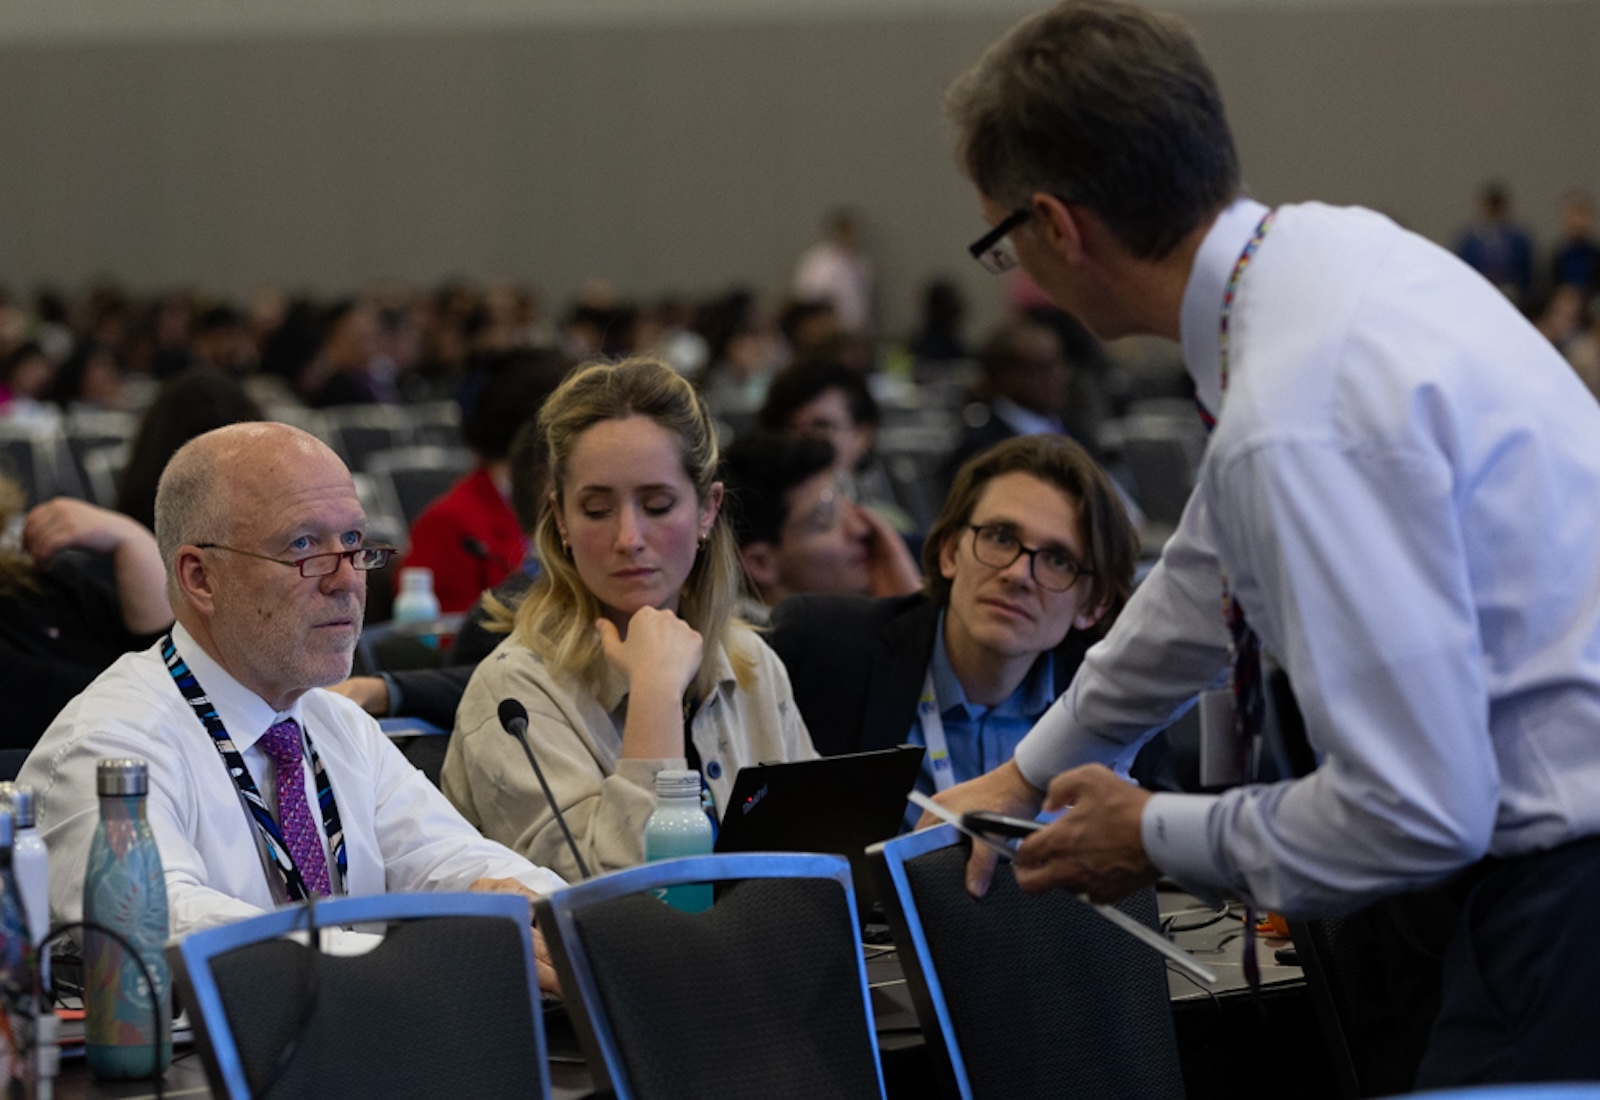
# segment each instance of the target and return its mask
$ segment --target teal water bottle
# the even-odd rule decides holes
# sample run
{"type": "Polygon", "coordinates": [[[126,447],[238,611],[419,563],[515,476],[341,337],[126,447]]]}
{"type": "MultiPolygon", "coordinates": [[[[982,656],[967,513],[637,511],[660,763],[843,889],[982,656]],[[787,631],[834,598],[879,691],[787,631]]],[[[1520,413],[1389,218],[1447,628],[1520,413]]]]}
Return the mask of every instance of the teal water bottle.
{"type": "MultiPolygon", "coordinates": [[[[669,769],[658,772],[655,779],[657,806],[646,825],[646,862],[709,854],[713,851],[714,835],[711,822],[701,803],[701,781],[698,771],[669,769]]],[[[686,912],[699,912],[712,907],[714,889],[708,882],[667,888],[661,895],[668,905],[686,912]]]]}
{"type": "Polygon", "coordinates": [[[93,1075],[117,1079],[153,1077],[163,1071],[171,1060],[170,979],[162,948],[168,935],[168,908],[160,856],[146,813],[148,774],[146,761],[134,759],[103,759],[98,762],[97,781],[101,817],[90,848],[84,883],[84,920],[113,930],[133,946],[155,986],[153,994],[133,954],[112,938],[87,928],[84,934],[84,995],[86,1015],[86,1060],[93,1075]],[[158,1013],[152,1016],[152,996],[158,1013]]]}
{"type": "Polygon", "coordinates": [[[23,1098],[36,1096],[36,1031],[37,1009],[35,959],[33,940],[12,865],[13,839],[13,815],[9,809],[0,811],[0,1009],[5,1026],[0,1038],[0,1096],[23,1098]]]}

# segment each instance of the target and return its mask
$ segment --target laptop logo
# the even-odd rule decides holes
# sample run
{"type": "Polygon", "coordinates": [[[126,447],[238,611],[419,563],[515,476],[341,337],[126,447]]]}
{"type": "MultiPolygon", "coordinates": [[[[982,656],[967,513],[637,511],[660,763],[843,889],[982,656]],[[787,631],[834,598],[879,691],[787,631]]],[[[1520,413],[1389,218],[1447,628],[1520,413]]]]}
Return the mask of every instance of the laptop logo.
{"type": "Polygon", "coordinates": [[[742,806],[742,812],[747,815],[766,795],[768,791],[768,787],[764,785],[753,794],[746,799],[742,806]]]}

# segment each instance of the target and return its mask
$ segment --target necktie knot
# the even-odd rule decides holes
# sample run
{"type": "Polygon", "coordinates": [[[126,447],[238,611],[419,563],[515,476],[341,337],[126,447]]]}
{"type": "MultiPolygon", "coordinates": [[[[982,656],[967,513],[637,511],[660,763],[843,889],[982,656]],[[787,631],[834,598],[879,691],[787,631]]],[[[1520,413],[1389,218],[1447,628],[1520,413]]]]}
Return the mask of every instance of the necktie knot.
{"type": "Polygon", "coordinates": [[[275,766],[281,769],[287,765],[299,763],[302,757],[302,739],[299,725],[293,718],[271,725],[260,742],[263,752],[271,759],[275,766]]]}

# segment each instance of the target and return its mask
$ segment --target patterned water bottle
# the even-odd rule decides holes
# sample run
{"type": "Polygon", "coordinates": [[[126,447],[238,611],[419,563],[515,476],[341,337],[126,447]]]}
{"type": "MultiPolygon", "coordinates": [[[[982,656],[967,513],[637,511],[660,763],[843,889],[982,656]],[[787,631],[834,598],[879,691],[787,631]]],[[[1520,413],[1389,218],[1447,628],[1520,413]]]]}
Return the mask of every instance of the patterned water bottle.
{"type": "Polygon", "coordinates": [[[157,1076],[170,1062],[170,981],[162,947],[168,935],[168,908],[160,856],[146,815],[147,763],[134,759],[103,759],[98,762],[97,779],[101,818],[91,845],[84,882],[83,919],[115,931],[134,947],[156,987],[151,991],[134,956],[112,937],[84,930],[84,990],[87,1032],[86,1057],[91,1072],[102,1078],[133,1078],[157,1076]]]}
{"type": "MultiPolygon", "coordinates": [[[[710,854],[714,844],[714,829],[701,803],[701,783],[699,771],[669,769],[658,772],[655,779],[658,805],[646,825],[646,862],[681,857],[710,854]]],[[[698,912],[712,907],[713,889],[708,882],[670,887],[659,894],[667,904],[686,912],[698,912]]]]}
{"type": "Polygon", "coordinates": [[[35,1097],[37,996],[33,937],[28,927],[25,912],[12,867],[13,816],[9,809],[0,811],[0,1018],[5,1023],[0,1038],[0,1094],[7,1098],[35,1097]]]}

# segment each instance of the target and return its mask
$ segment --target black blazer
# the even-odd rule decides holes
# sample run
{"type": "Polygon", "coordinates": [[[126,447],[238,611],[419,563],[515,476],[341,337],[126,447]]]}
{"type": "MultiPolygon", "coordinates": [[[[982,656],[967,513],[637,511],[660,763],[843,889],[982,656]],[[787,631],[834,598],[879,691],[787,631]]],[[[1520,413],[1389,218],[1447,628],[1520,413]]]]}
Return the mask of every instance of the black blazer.
{"type": "MultiPolygon", "coordinates": [[[[786,600],[775,609],[768,641],[787,667],[797,702],[817,750],[825,756],[889,747],[904,742],[915,718],[917,702],[931,661],[940,608],[921,594],[879,599],[846,595],[800,595],[786,600]]],[[[1066,689],[1092,640],[1074,629],[1052,653],[1054,680],[1058,692],[1066,689]]]]}

